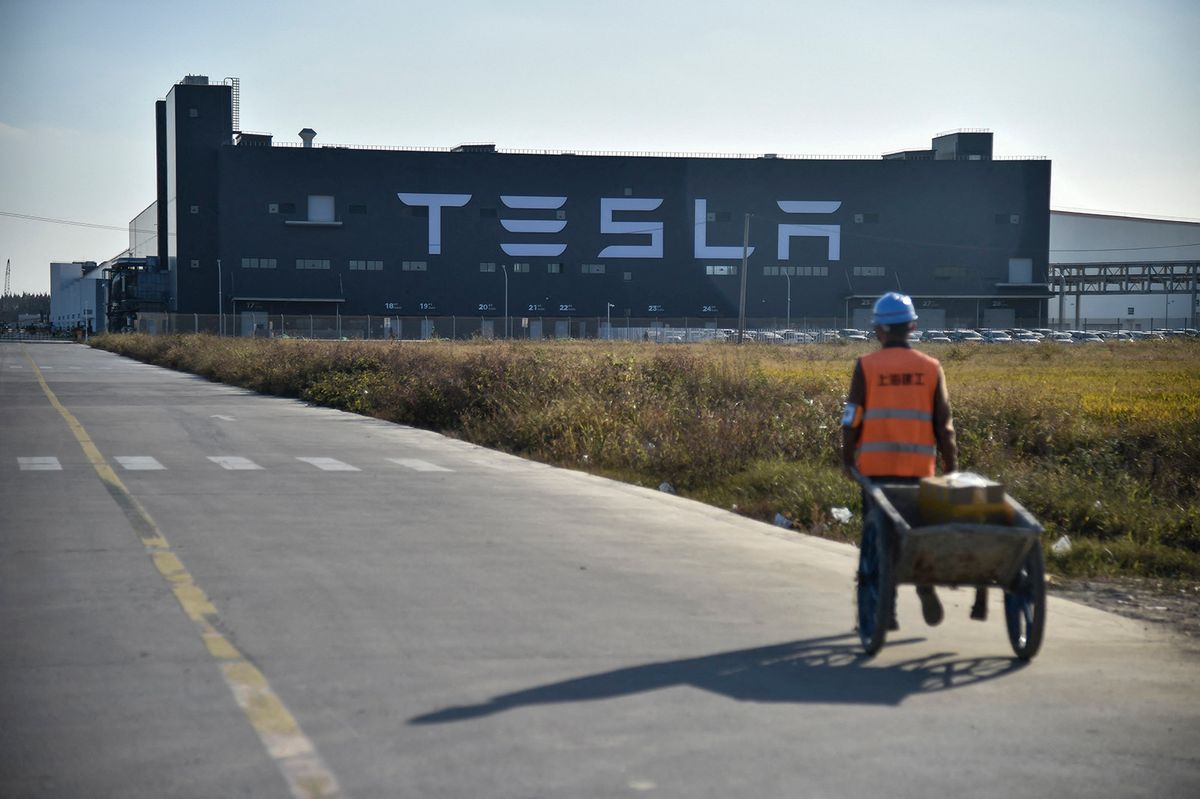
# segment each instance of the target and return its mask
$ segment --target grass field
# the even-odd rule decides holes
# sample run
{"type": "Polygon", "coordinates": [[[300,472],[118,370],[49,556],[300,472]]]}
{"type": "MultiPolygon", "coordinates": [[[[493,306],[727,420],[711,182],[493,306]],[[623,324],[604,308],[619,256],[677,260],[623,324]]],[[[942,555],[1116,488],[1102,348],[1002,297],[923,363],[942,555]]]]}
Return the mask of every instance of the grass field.
{"type": "MultiPolygon", "coordinates": [[[[840,474],[840,413],[854,359],[873,345],[764,346],[619,344],[603,342],[330,342],[125,335],[96,337],[93,345],[211,379],[426,428],[531,458],[650,486],[669,481],[678,493],[767,521],[782,513],[800,529],[844,541],[858,538],[859,489],[840,474]],[[848,525],[833,520],[834,507],[848,507],[855,515],[848,525]]],[[[1045,524],[1047,544],[1068,533],[1074,543],[1069,555],[1051,557],[1050,570],[1067,575],[1134,575],[1200,579],[1200,343],[1191,339],[1131,344],[1060,346],[933,345],[927,348],[945,366],[960,448],[960,467],[1000,479],[1045,524]]]]}

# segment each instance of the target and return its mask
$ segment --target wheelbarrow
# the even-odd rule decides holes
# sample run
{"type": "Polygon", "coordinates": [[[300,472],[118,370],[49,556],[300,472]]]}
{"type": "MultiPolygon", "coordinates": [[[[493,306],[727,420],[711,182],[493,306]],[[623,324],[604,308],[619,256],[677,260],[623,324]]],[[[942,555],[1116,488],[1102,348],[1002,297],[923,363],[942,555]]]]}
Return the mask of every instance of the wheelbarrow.
{"type": "Polygon", "coordinates": [[[1017,658],[1026,662],[1037,654],[1042,641],[1046,619],[1044,557],[1040,538],[1043,528],[1036,518],[1008,494],[1003,497],[1012,523],[1004,524],[959,521],[924,525],[918,506],[919,485],[875,482],[852,468],[851,474],[865,491],[864,522],[857,576],[857,629],[866,654],[875,655],[884,645],[889,624],[893,618],[895,586],[904,583],[926,586],[996,586],[1004,591],[1004,615],[1010,643],[1017,658]]]}

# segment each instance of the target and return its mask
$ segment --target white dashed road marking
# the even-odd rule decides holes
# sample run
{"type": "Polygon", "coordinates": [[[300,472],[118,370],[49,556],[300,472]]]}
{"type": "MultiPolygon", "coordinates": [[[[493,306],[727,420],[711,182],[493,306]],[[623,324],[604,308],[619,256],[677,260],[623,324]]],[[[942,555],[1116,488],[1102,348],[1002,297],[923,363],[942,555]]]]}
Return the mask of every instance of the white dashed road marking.
{"type": "Polygon", "coordinates": [[[418,471],[429,472],[452,472],[453,470],[436,465],[423,460],[407,458],[388,458],[390,462],[418,471]]]}
{"type": "Polygon", "coordinates": [[[335,459],[326,457],[297,457],[296,459],[310,464],[324,471],[361,471],[359,468],[335,459]]]}
{"type": "Polygon", "coordinates": [[[264,468],[250,459],[238,456],[208,456],[208,460],[212,461],[227,470],[260,470],[264,468]]]}
{"type": "Polygon", "coordinates": [[[231,422],[236,421],[234,417],[219,414],[215,414],[209,418],[213,418],[231,422]]]}
{"type": "Polygon", "coordinates": [[[165,468],[157,459],[151,456],[116,456],[113,458],[127,470],[132,471],[164,470],[165,468]]]}
{"type": "Polygon", "coordinates": [[[19,467],[21,471],[62,471],[62,466],[56,457],[17,457],[19,467]]]}
{"type": "Polygon", "coordinates": [[[481,458],[469,458],[468,460],[477,465],[493,469],[501,470],[506,468],[506,466],[500,463],[494,461],[481,458]]]}

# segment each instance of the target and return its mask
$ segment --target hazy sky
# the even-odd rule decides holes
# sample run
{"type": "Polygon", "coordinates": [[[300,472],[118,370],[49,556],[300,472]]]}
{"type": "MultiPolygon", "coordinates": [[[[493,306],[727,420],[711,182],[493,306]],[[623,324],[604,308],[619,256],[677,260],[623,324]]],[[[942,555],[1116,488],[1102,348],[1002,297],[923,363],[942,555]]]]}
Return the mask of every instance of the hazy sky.
{"type": "Polygon", "coordinates": [[[1052,159],[1052,207],[1200,219],[1200,0],[790,0],[675,0],[384,2],[169,2],[0,0],[0,259],[11,259],[13,291],[47,291],[50,261],[107,260],[128,246],[127,222],[154,199],[154,104],[186,73],[241,79],[241,127],[294,142],[303,126],[316,129],[319,143],[447,146],[484,140],[508,148],[875,155],[900,149],[927,148],[933,134],[962,127],[994,130],[996,155],[1043,155],[1052,159]],[[13,213],[119,228],[84,227],[16,218],[13,213]]]}

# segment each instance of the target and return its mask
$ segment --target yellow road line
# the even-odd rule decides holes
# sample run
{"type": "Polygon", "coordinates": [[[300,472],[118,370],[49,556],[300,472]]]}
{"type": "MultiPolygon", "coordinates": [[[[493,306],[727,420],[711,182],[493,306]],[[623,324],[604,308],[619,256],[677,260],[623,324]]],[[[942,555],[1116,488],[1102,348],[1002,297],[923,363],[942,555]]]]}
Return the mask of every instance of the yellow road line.
{"type": "Polygon", "coordinates": [[[333,773],[328,769],[294,717],[270,686],[265,676],[221,633],[218,613],[206,594],[195,582],[150,515],[124,485],[76,417],[57,398],[23,344],[22,351],[50,403],[66,422],[98,476],[137,532],[157,570],[170,586],[181,608],[195,624],[208,651],[219,664],[223,676],[235,699],[288,783],[294,797],[298,799],[330,799],[343,796],[333,773]]]}

